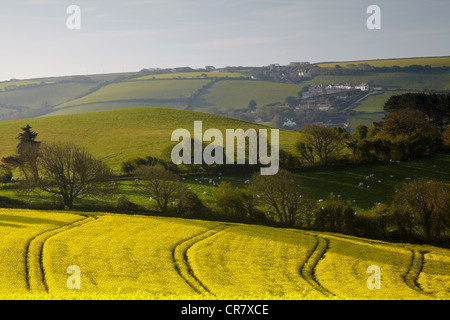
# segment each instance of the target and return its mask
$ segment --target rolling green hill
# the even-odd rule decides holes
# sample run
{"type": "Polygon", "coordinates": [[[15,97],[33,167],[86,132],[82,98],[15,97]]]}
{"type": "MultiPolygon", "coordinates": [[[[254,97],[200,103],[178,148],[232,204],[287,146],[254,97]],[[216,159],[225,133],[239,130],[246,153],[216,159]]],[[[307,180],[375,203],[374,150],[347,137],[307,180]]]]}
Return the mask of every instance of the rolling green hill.
{"type": "MultiPolygon", "coordinates": [[[[246,109],[250,100],[254,99],[258,106],[284,101],[287,96],[296,96],[302,87],[294,84],[275,83],[264,81],[244,80],[238,79],[228,80],[224,77],[220,82],[212,83],[212,79],[198,78],[187,79],[165,78],[171,76],[176,77],[177,73],[168,75],[155,75],[156,80],[139,80],[109,84],[94,92],[79,99],[72,100],[54,107],[55,111],[46,115],[58,115],[129,107],[151,105],[173,108],[204,111],[214,107],[224,112],[227,108],[238,109],[246,109]],[[195,97],[189,104],[189,99],[196,93],[195,97]]],[[[149,79],[148,76],[141,79],[149,79]]]]}
{"type": "MultiPolygon", "coordinates": [[[[450,71],[440,70],[431,72],[413,71],[369,71],[346,75],[317,75],[296,84],[270,81],[250,80],[253,68],[235,68],[234,71],[220,72],[199,71],[195,72],[170,72],[158,74],[131,73],[104,74],[84,76],[72,76],[10,81],[0,83],[0,120],[66,115],[145,106],[152,106],[176,109],[184,109],[221,114],[230,110],[246,110],[250,101],[255,100],[258,107],[285,102],[288,96],[296,97],[303,87],[309,85],[347,83],[353,85],[367,83],[372,87],[381,87],[385,94],[368,98],[348,116],[350,130],[359,124],[369,125],[374,121],[379,121],[383,114],[380,110],[385,100],[389,95],[406,91],[450,91],[450,71]]],[[[431,57],[426,58],[392,59],[364,61],[351,61],[339,63],[342,68],[359,63],[365,63],[380,67],[398,66],[402,67],[416,65],[436,67],[450,66],[450,57],[431,57]]],[[[312,66],[335,68],[335,64],[330,62],[312,66]]]]}
{"type": "MultiPolygon", "coordinates": [[[[98,157],[104,158],[108,164],[117,169],[122,161],[141,156],[160,156],[162,150],[171,143],[171,133],[178,128],[187,128],[193,135],[193,125],[195,120],[203,120],[203,129],[214,128],[222,130],[228,129],[269,128],[257,124],[221,116],[199,112],[157,107],[140,107],[115,110],[69,115],[5,121],[0,122],[0,158],[14,153],[17,142],[16,138],[21,128],[29,124],[39,134],[38,141],[70,141],[85,147],[98,157]]],[[[300,133],[283,130],[280,133],[280,147],[290,149],[300,133]]]]}
{"type": "Polygon", "coordinates": [[[213,78],[247,78],[247,76],[241,73],[237,72],[179,72],[177,73],[167,73],[151,75],[135,78],[132,80],[141,80],[162,79],[190,79],[213,78]]]}
{"type": "Polygon", "coordinates": [[[73,106],[103,102],[110,102],[123,101],[128,102],[141,101],[141,103],[148,103],[149,100],[159,100],[163,101],[180,100],[184,100],[192,95],[194,91],[207,84],[210,80],[172,80],[168,81],[164,80],[156,80],[154,81],[134,81],[115,83],[103,87],[93,93],[78,99],[61,104],[54,108],[57,109],[73,106]]]}
{"type": "Polygon", "coordinates": [[[295,84],[288,84],[263,81],[245,80],[225,80],[217,82],[194,100],[192,110],[204,110],[208,108],[216,108],[224,112],[227,108],[240,109],[246,109],[251,99],[254,99],[258,106],[279,102],[284,102],[286,97],[291,96],[297,96],[298,92],[303,88],[295,84]]]}
{"type": "Polygon", "coordinates": [[[0,119],[4,119],[21,117],[22,118],[38,116],[52,111],[53,106],[63,103],[69,100],[77,98],[85,94],[98,84],[92,83],[85,83],[69,82],[34,84],[34,86],[28,86],[32,83],[27,82],[15,82],[15,88],[7,85],[3,83],[4,88],[10,88],[0,92],[0,119]]]}

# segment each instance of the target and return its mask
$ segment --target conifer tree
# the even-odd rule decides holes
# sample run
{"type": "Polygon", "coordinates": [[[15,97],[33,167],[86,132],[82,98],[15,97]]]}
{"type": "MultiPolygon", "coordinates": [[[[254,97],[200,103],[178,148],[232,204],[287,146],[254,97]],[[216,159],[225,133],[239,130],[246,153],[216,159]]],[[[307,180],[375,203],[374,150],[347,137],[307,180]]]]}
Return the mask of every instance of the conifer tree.
{"type": "Polygon", "coordinates": [[[19,142],[17,146],[17,150],[20,155],[23,151],[25,146],[30,144],[35,146],[39,145],[40,142],[35,140],[39,134],[35,132],[30,129],[32,128],[28,123],[27,126],[23,128],[21,128],[23,132],[19,134],[17,138],[19,142]]]}

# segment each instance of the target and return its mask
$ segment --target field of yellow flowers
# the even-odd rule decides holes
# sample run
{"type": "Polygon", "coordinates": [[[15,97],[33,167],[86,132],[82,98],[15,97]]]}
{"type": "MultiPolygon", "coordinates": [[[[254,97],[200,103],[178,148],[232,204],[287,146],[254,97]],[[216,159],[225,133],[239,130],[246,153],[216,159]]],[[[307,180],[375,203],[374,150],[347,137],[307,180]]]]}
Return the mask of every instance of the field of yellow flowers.
{"type": "Polygon", "coordinates": [[[260,226],[173,218],[132,215],[0,209],[0,299],[247,299],[450,299],[450,250],[426,245],[396,244],[335,234],[260,226]]]}

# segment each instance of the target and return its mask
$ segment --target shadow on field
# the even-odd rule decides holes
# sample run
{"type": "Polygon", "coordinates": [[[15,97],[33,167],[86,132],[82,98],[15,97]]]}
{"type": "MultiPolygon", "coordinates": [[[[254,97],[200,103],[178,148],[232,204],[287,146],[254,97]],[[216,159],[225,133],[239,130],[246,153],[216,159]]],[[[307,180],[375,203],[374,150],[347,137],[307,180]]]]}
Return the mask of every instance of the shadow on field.
{"type": "Polygon", "coordinates": [[[22,225],[10,223],[6,223],[0,222],[0,227],[11,227],[20,228],[24,228],[24,226],[22,225]]]}
{"type": "Polygon", "coordinates": [[[28,224],[52,224],[57,226],[61,226],[67,224],[67,222],[60,221],[56,220],[42,218],[25,216],[7,215],[1,214],[0,217],[0,226],[3,225],[16,226],[18,225],[9,224],[4,222],[14,222],[28,224]]]}

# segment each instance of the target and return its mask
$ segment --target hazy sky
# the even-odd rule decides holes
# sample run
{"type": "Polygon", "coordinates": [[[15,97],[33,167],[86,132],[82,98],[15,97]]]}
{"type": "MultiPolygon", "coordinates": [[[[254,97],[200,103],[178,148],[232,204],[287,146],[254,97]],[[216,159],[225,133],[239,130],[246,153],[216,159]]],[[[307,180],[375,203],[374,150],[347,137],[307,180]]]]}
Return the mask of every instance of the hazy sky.
{"type": "Polygon", "coordinates": [[[426,56],[439,56],[450,55],[450,37],[449,0],[370,0],[190,0],[1,0],[0,5],[0,80],[66,75],[137,71],[143,68],[160,67],[248,66],[261,66],[273,63],[285,64],[296,61],[316,62],[426,56]],[[369,30],[366,26],[366,21],[370,15],[366,13],[367,7],[374,4],[381,8],[381,30],[369,30]],[[66,12],[68,5],[78,5],[81,9],[81,30],[69,30],[65,24],[70,15],[66,12]]]}

